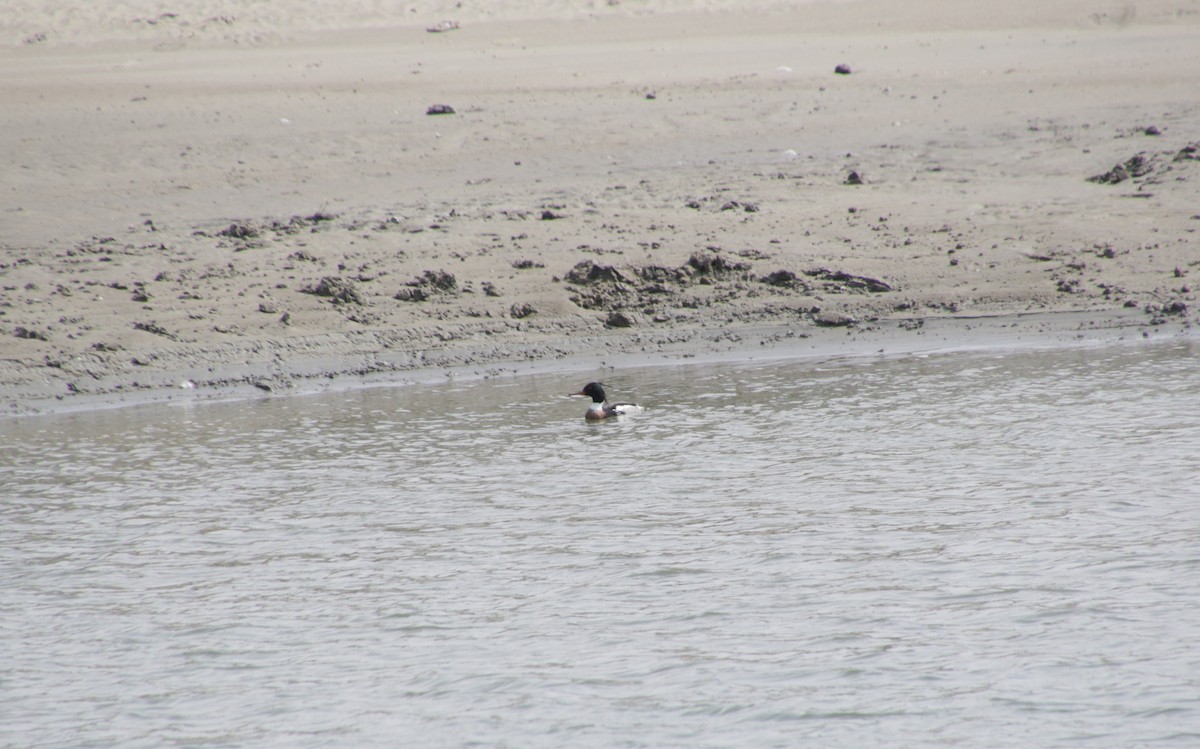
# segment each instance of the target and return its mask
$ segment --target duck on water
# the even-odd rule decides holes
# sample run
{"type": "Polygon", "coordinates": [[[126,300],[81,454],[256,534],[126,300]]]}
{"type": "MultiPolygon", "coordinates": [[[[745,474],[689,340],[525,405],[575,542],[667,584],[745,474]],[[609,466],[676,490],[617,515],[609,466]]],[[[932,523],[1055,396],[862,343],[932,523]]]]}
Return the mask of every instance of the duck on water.
{"type": "Polygon", "coordinates": [[[590,397],[592,402],[584,417],[589,421],[598,421],[619,416],[640,413],[645,409],[637,404],[627,403],[608,403],[603,386],[598,382],[590,382],[580,391],[569,395],[590,397]]]}

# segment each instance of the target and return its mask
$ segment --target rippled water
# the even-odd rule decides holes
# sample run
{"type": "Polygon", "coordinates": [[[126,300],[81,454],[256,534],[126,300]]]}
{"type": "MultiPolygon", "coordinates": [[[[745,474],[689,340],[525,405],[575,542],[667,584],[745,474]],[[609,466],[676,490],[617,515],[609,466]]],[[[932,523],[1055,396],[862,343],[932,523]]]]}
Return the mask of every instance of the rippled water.
{"type": "Polygon", "coordinates": [[[606,374],[611,391],[650,407],[642,417],[595,426],[583,423],[584,403],[561,396],[583,384],[579,376],[544,376],[187,407],[153,407],[2,422],[0,586],[4,611],[0,658],[0,744],[16,747],[711,746],[1179,746],[1200,746],[1200,344],[1186,342],[1061,351],[623,370],[606,374]]]}

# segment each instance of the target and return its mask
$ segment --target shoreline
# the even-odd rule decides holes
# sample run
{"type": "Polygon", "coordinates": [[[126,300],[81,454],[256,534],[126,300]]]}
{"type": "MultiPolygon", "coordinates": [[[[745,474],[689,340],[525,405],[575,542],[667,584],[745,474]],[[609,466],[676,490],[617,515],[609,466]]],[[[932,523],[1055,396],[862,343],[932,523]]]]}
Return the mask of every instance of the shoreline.
{"type": "Polygon", "coordinates": [[[554,355],[545,356],[548,343],[527,343],[503,348],[487,343],[420,352],[387,350],[291,359],[287,364],[250,364],[158,370],[137,380],[113,376],[94,382],[90,389],[52,395],[31,390],[5,397],[0,421],[135,407],[234,402],[276,397],[297,397],[370,388],[422,386],[451,380],[468,382],[540,374],[601,376],[602,372],[645,367],[854,360],[1010,352],[1126,345],[1141,345],[1200,340],[1200,331],[1185,319],[1150,323],[1138,312],[1095,310],[879,320],[852,327],[798,329],[774,325],[672,332],[659,337],[616,331],[557,343],[554,355]],[[604,343],[607,353],[595,353],[595,344],[604,343]]]}

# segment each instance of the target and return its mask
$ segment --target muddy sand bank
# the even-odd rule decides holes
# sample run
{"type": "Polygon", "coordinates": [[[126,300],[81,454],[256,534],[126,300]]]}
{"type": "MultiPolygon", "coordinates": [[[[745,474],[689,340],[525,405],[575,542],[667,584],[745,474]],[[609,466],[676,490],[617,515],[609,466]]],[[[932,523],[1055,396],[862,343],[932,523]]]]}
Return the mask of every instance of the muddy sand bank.
{"type": "Polygon", "coordinates": [[[453,372],[474,377],[549,366],[575,369],[718,356],[799,355],[960,347],[1023,336],[1044,341],[1189,335],[1197,318],[1200,230],[1200,3],[1143,3],[1135,15],[1074,2],[998,16],[939,12],[940,3],[915,3],[905,16],[871,1],[790,6],[767,3],[743,13],[608,6],[558,18],[467,18],[451,32],[429,33],[441,6],[396,22],[240,36],[236,17],[219,36],[181,33],[176,18],[122,37],[119,17],[57,40],[52,23],[28,8],[23,28],[41,28],[0,51],[5,203],[0,225],[0,414],[11,415],[155,399],[306,391],[336,382],[403,381],[453,372]]]}

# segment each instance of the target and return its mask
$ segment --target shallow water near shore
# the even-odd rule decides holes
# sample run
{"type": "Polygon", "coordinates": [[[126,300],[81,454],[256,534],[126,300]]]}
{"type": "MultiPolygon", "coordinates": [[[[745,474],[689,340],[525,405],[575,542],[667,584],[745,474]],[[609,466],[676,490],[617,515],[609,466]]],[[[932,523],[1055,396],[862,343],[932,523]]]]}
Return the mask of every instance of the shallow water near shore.
{"type": "Polygon", "coordinates": [[[542,375],[221,404],[160,406],[14,420],[4,424],[0,588],[3,598],[3,746],[654,746],[1195,746],[1200,733],[1200,347],[1186,341],[1069,349],[625,369],[604,375],[611,396],[648,406],[642,416],[594,426],[584,423],[579,377],[542,375]]]}

